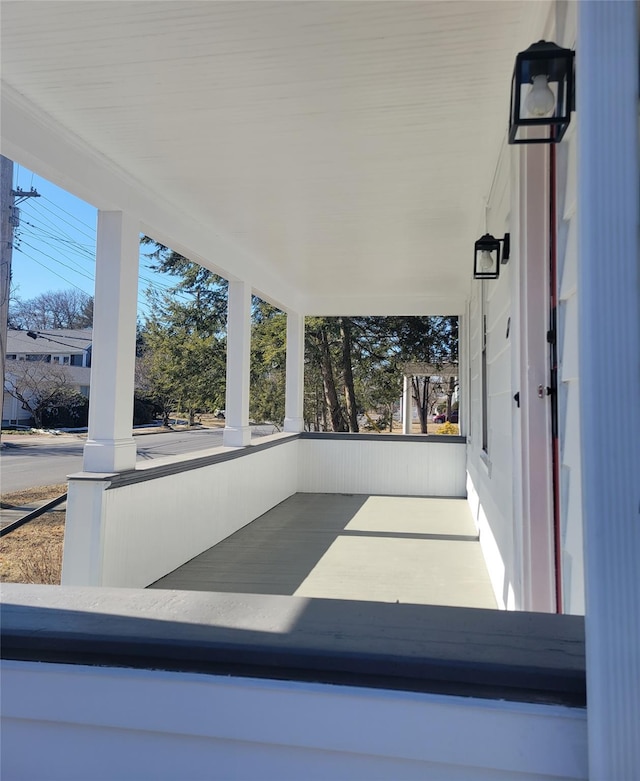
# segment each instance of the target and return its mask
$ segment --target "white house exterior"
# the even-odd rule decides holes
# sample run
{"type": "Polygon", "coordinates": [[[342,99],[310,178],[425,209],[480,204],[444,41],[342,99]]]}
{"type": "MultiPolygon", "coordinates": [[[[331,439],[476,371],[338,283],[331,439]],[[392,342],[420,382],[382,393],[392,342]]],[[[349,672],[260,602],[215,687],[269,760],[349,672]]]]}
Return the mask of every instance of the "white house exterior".
{"type": "Polygon", "coordinates": [[[18,399],[7,390],[14,382],[16,378],[12,371],[13,361],[32,361],[41,364],[44,370],[44,364],[54,366],[56,371],[64,372],[70,387],[88,397],[90,385],[91,350],[92,336],[91,331],[76,329],[53,329],[30,331],[7,329],[7,362],[2,417],[3,422],[18,424],[25,423],[31,419],[31,413],[25,409],[18,399]]]}
{"type": "MultiPolygon", "coordinates": [[[[47,771],[54,778],[100,777],[94,756],[107,756],[103,777],[198,778],[217,765],[220,778],[634,779],[640,776],[640,590],[639,577],[640,372],[638,3],[634,2],[267,3],[90,3],[58,3],[3,3],[2,153],[93,203],[99,210],[90,423],[83,472],[70,478],[62,589],[7,589],[4,596],[18,612],[5,667],[6,778],[47,771]],[[158,627],[187,615],[197,648],[199,623],[225,628],[226,606],[175,593],[168,605],[139,590],[297,492],[467,496],[499,606],[506,647],[518,646],[523,617],[540,613],[557,634],[560,656],[577,641],[572,633],[585,614],[587,707],[431,688],[414,690],[265,673],[248,678],[228,667],[166,667],[152,662],[169,641],[158,627]],[[460,439],[449,444],[302,435],[304,316],[339,314],[457,314],[460,318],[460,439]],[[225,447],[203,460],[137,467],[131,425],[134,372],[138,243],[141,231],[230,279],[225,447]],[[515,55],[540,38],[576,50],[576,106],[567,135],[556,146],[506,144],[510,78],[515,55]],[[287,312],[286,432],[252,448],[248,423],[250,304],[252,291],[287,312]],[[146,643],[148,669],[123,652],[113,664],[83,665],[47,642],[49,615],[83,623],[86,641],[146,643]],[[511,236],[511,256],[497,280],[472,280],[473,242],[486,232],[511,236]],[[625,417],[615,423],[601,415],[602,393],[616,376],[616,403],[625,417]],[[42,762],[29,749],[35,739],[67,748],[42,762]],[[550,370],[551,341],[558,352],[557,388],[550,370]],[[102,629],[95,615],[116,617],[115,627],[102,629]],[[112,759],[126,743],[125,767],[112,759]]],[[[232,629],[285,635],[298,620],[293,606],[248,602],[246,624],[232,629]]],[[[475,636],[452,611],[450,622],[473,647],[475,636]]]]}

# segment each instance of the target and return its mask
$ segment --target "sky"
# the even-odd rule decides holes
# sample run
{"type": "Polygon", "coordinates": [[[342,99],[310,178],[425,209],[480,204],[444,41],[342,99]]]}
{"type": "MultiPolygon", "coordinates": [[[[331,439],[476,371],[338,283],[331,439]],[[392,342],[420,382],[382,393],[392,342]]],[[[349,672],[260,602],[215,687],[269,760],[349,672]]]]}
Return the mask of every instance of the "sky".
{"type": "MultiPolygon", "coordinates": [[[[12,260],[12,295],[25,301],[45,292],[77,288],[93,296],[95,275],[95,252],[97,209],[19,165],[14,163],[14,189],[28,191],[33,187],[41,197],[30,197],[17,204],[20,211],[20,224],[14,234],[14,248],[12,260]]],[[[146,301],[145,291],[149,285],[164,291],[172,282],[171,276],[156,274],[148,268],[150,261],[141,254],[138,300],[138,316],[142,321],[149,310],[146,301]]]]}

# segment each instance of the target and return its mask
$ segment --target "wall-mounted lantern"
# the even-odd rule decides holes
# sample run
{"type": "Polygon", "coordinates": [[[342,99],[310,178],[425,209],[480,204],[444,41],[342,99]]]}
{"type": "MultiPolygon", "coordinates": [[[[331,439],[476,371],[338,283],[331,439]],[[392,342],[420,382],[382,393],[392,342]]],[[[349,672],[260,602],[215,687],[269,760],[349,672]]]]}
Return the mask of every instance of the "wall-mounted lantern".
{"type": "Polygon", "coordinates": [[[512,79],[509,136],[509,144],[538,143],[557,143],[562,139],[569,124],[574,104],[574,51],[559,47],[554,43],[541,40],[517,55],[512,79]]]}
{"type": "Polygon", "coordinates": [[[500,266],[508,261],[510,254],[510,234],[506,233],[503,239],[496,239],[490,234],[486,234],[476,241],[474,247],[474,279],[495,279],[499,278],[500,266]]]}

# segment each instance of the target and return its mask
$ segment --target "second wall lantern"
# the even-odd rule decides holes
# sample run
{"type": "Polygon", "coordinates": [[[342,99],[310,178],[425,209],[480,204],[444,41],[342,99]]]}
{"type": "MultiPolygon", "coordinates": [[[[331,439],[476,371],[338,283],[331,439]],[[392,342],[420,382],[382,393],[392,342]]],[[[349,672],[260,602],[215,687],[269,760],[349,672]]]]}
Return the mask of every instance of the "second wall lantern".
{"type": "Polygon", "coordinates": [[[474,247],[474,279],[495,279],[499,278],[500,266],[508,261],[510,253],[510,234],[506,233],[503,239],[496,239],[490,234],[486,234],[476,241],[474,247]]]}
{"type": "Polygon", "coordinates": [[[564,135],[569,124],[574,104],[574,51],[559,47],[554,43],[541,40],[517,55],[512,79],[509,136],[509,144],[540,143],[558,143],[564,135]]]}

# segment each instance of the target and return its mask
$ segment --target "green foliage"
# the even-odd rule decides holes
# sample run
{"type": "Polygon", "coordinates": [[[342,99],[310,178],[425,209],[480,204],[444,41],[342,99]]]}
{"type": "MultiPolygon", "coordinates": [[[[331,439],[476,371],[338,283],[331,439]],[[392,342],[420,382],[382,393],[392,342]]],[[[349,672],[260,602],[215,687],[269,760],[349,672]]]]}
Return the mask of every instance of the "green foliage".
{"type": "Polygon", "coordinates": [[[164,323],[157,320],[150,320],[145,331],[145,353],[143,359],[146,363],[149,392],[156,399],[163,409],[178,409],[186,411],[192,416],[199,411],[211,412],[216,408],[224,405],[225,361],[225,341],[212,335],[204,336],[199,332],[171,322],[164,323]]]}
{"type": "Polygon", "coordinates": [[[82,428],[88,426],[88,418],[89,400],[82,394],[67,390],[48,400],[46,404],[40,409],[41,423],[44,428],[82,428]]]}
{"type": "Polygon", "coordinates": [[[251,366],[250,417],[257,422],[269,422],[281,427],[284,420],[285,408],[286,348],[286,315],[278,309],[254,297],[252,313],[251,366]]]}
{"type": "MultiPolygon", "coordinates": [[[[152,260],[148,268],[177,278],[170,290],[170,298],[179,303],[174,310],[168,312],[184,324],[209,333],[223,333],[226,328],[228,282],[223,278],[165,246],[145,236],[141,240],[141,245],[151,248],[146,256],[152,260]]],[[[153,296],[153,292],[147,291],[147,295],[153,296]]]]}
{"type": "MultiPolygon", "coordinates": [[[[457,363],[458,324],[457,317],[309,317],[305,325],[306,347],[304,416],[306,427],[317,430],[358,431],[358,416],[373,411],[379,426],[391,427],[394,407],[402,392],[402,366],[409,362],[428,363],[436,368],[457,363]]],[[[226,406],[224,396],[227,281],[145,236],[142,241],[153,269],[173,276],[176,280],[169,294],[147,293],[151,304],[151,314],[140,330],[140,387],[156,400],[167,418],[172,410],[209,411],[226,406]]],[[[254,421],[267,421],[281,426],[285,414],[286,314],[255,297],[252,303],[252,322],[250,416],[254,421]]]]}
{"type": "MultiPolygon", "coordinates": [[[[399,316],[389,317],[348,317],[351,344],[350,365],[357,410],[376,412],[390,428],[393,409],[402,392],[402,366],[410,362],[428,363],[436,368],[457,363],[458,337],[458,321],[456,317],[399,316]]],[[[305,419],[308,427],[346,430],[345,423],[348,419],[345,402],[345,390],[348,385],[349,367],[342,352],[342,338],[340,323],[348,318],[314,318],[306,320],[305,419]],[[331,412],[330,408],[333,403],[339,404],[339,410],[331,412]]],[[[376,429],[383,426],[376,421],[376,429]]]]}
{"type": "Polygon", "coordinates": [[[152,290],[147,291],[151,312],[140,330],[139,386],[149,397],[154,399],[166,419],[172,410],[178,409],[188,413],[192,423],[197,412],[210,412],[219,407],[224,407],[224,395],[226,368],[226,285],[221,278],[163,246],[158,244],[152,255],[156,261],[154,268],[165,273],[180,274],[180,278],[168,293],[160,294],[152,290]]]}
{"type": "Polygon", "coordinates": [[[162,411],[154,399],[144,395],[134,394],[133,426],[138,426],[153,422],[157,413],[162,411]]]}

